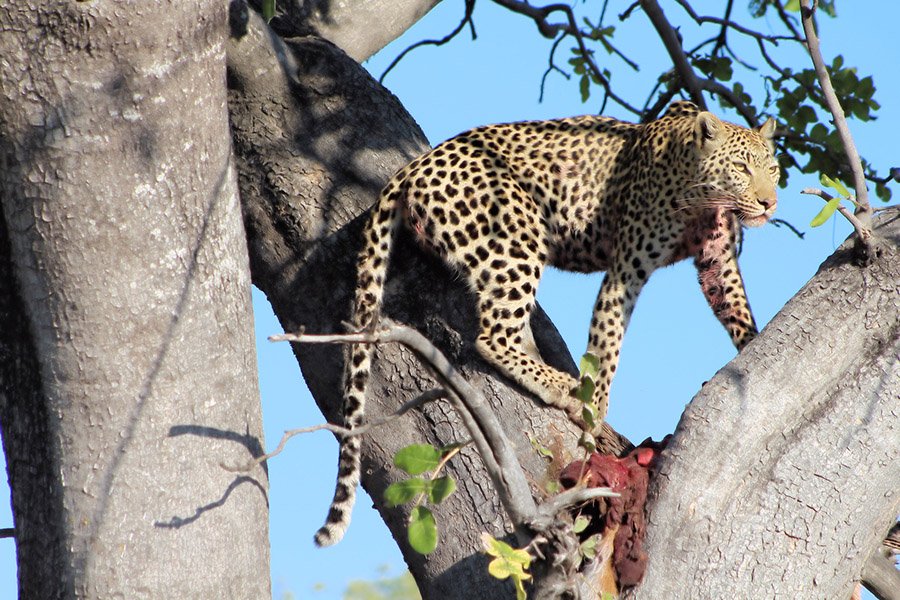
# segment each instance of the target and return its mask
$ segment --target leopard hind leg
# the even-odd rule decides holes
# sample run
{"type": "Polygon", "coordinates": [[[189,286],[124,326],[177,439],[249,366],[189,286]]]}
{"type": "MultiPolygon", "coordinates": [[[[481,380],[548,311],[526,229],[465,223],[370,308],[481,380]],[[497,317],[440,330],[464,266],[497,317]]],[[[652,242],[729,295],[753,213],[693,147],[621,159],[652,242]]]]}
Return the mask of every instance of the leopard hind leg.
{"type": "Polygon", "coordinates": [[[535,305],[535,295],[540,269],[526,263],[508,262],[498,258],[483,266],[475,277],[478,300],[479,324],[480,332],[476,340],[476,348],[483,357],[511,379],[535,395],[545,403],[564,410],[575,423],[583,427],[581,405],[570,393],[577,383],[573,377],[548,365],[541,360],[530,329],[530,317],[535,305]],[[519,281],[511,282],[518,274],[519,281]]]}

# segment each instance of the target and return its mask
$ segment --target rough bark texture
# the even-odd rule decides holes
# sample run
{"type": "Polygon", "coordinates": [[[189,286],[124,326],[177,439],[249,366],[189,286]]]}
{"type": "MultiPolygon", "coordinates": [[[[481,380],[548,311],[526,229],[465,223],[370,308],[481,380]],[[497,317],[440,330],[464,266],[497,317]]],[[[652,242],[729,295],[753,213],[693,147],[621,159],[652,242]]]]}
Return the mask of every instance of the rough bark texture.
{"type": "MultiPolygon", "coordinates": [[[[231,44],[228,54],[231,116],[254,283],[265,292],[286,331],[339,332],[348,316],[361,221],[352,219],[370,207],[388,176],[428,147],[421,131],[393,96],[374,82],[358,64],[328,42],[312,37],[294,39],[284,51],[254,18],[246,35],[231,44]],[[285,70],[271,59],[272,52],[281,54],[285,70]]],[[[469,448],[450,464],[461,488],[436,510],[443,543],[426,560],[405,545],[405,511],[382,506],[382,491],[400,475],[391,466],[394,452],[407,444],[427,442],[443,444],[462,440],[467,436],[448,403],[435,403],[365,437],[362,480],[400,545],[425,598],[499,598],[512,591],[487,575],[485,557],[479,552],[478,535],[483,530],[499,536],[508,531],[497,497],[475,453],[469,448]]],[[[572,448],[578,434],[559,411],[537,406],[533,400],[513,390],[477,357],[473,342],[475,335],[474,301],[454,278],[404,239],[395,253],[386,299],[387,316],[417,328],[437,344],[475,385],[488,395],[505,423],[527,471],[533,476],[536,488],[547,479],[548,464],[530,447],[530,434],[550,445],[555,439],[572,448]]],[[[378,350],[367,406],[369,416],[387,414],[434,383],[409,351],[384,346],[378,350]]],[[[342,352],[340,347],[295,346],[307,384],[328,419],[340,423],[342,352]]],[[[574,369],[564,345],[545,316],[539,316],[535,333],[543,350],[560,368],[574,369]]]]}
{"type": "Polygon", "coordinates": [[[328,40],[342,49],[354,60],[361,62],[367,59],[398,37],[433,8],[441,0],[367,0],[363,2],[347,0],[304,0],[278,3],[279,14],[272,22],[272,27],[282,36],[316,35],[328,40]]]}
{"type": "Polygon", "coordinates": [[[246,250],[228,138],[224,62],[227,14],[222,3],[209,1],[160,5],[83,2],[5,3],[0,17],[0,199],[3,203],[0,239],[0,418],[12,488],[21,598],[269,597],[266,475],[262,468],[240,478],[220,468],[219,462],[242,462],[262,449],[246,250]]]}
{"type": "Polygon", "coordinates": [[[652,522],[647,541],[650,561],[646,578],[634,598],[730,598],[734,597],[847,598],[870,553],[878,547],[900,510],[900,245],[900,212],[883,213],[875,234],[881,237],[882,254],[864,269],[852,264],[852,244],[845,243],[767,326],[761,336],[709,381],[685,411],[655,483],[655,499],[648,507],[652,522]]]}

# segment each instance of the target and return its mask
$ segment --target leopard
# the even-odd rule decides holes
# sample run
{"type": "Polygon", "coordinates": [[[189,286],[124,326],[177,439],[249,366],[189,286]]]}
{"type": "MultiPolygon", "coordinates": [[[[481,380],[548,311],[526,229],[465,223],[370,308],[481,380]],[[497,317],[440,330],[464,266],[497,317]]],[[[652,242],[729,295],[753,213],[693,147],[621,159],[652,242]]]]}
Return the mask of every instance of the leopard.
{"type": "MultiPolygon", "coordinates": [[[[452,268],[475,294],[479,333],[473,344],[482,357],[507,377],[548,405],[564,410],[576,424],[596,434],[608,408],[610,387],[618,364],[621,344],[639,293],[654,270],[693,257],[703,295],[739,351],[758,334],[737,261],[743,226],[756,227],[766,223],[775,212],[780,171],[774,149],[775,120],[750,129],[721,119],[689,101],[676,101],[657,119],[638,124],[595,115],[480,126],[449,139],[400,169],[386,184],[364,227],[350,325],[360,332],[377,327],[390,254],[397,232],[404,227],[422,247],[452,268]],[[541,272],[548,266],[581,273],[605,272],[590,324],[587,351],[598,364],[592,400],[597,418],[590,428],[582,401],[574,397],[578,379],[544,363],[531,332],[530,322],[541,272]]],[[[326,522],[315,534],[316,545],[327,546],[339,541],[347,528],[360,476],[361,436],[349,435],[341,438],[337,484],[326,522]]],[[[350,431],[363,423],[366,390],[373,354],[372,344],[351,344],[345,369],[343,418],[350,431]]]]}

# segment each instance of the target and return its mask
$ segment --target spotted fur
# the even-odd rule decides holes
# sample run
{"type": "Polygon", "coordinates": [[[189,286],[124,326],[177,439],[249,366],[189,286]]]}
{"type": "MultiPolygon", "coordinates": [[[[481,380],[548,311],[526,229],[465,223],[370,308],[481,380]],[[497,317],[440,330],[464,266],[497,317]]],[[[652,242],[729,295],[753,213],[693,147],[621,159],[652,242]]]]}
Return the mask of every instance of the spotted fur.
{"type": "MultiPolygon", "coordinates": [[[[602,417],[606,414],[610,386],[617,366],[621,341],[640,290],[653,270],[693,256],[702,291],[739,350],[757,334],[735,255],[741,224],[756,226],[765,223],[775,210],[779,170],[773,155],[773,120],[754,130],[725,122],[687,102],[675,102],[661,118],[644,125],[595,116],[495,125],[474,129],[445,142],[399,171],[384,189],[367,225],[360,255],[353,321],[360,330],[373,328],[377,322],[392,241],[399,226],[406,226],[420,243],[458,271],[476,295],[481,329],[475,343],[483,357],[541,400],[566,411],[582,427],[581,404],[570,395],[577,381],[542,362],[532,337],[529,322],[541,273],[546,264],[576,272],[606,271],[589,330],[588,351],[600,359],[600,372],[594,400],[602,417]]],[[[315,535],[319,546],[338,542],[347,527],[359,477],[360,443],[358,436],[342,440],[338,479],[333,503],[325,525],[315,535]]],[[[345,422],[351,428],[361,425],[372,350],[368,344],[351,348],[345,381],[345,422]]]]}

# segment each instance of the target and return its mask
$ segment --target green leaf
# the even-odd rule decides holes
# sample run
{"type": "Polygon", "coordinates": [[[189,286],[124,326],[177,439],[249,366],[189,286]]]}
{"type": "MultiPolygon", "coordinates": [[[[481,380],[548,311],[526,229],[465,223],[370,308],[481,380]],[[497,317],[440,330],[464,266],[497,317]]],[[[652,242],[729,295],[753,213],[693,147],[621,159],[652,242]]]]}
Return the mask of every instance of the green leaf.
{"type": "Polygon", "coordinates": [[[429,483],[422,479],[418,478],[409,479],[393,483],[385,490],[384,495],[385,500],[390,507],[394,507],[411,501],[418,495],[426,491],[429,483]]]}
{"type": "Polygon", "coordinates": [[[575,396],[585,404],[591,404],[596,386],[594,380],[588,377],[583,377],[580,382],[578,387],[575,391],[575,396]]]}
{"type": "Polygon", "coordinates": [[[602,537],[598,534],[591,536],[586,540],[580,544],[580,553],[588,560],[592,560],[596,557],[598,543],[602,537]]]}
{"type": "Polygon", "coordinates": [[[581,98],[583,103],[589,99],[590,95],[590,79],[586,74],[581,76],[580,83],[580,88],[581,98]]]}
{"type": "Polygon", "coordinates": [[[820,183],[837,191],[840,196],[844,198],[850,198],[851,194],[844,184],[838,180],[833,179],[827,175],[821,173],[820,178],[820,183]]]}
{"type": "Polygon", "coordinates": [[[441,458],[441,452],[433,446],[429,444],[414,444],[401,449],[395,454],[394,461],[394,465],[411,475],[418,475],[437,467],[441,458]]]}
{"type": "Polygon", "coordinates": [[[434,516],[430,510],[423,506],[416,506],[411,513],[408,530],[408,540],[412,548],[421,554],[426,555],[434,551],[437,545],[438,535],[436,524],[434,516]]]}
{"type": "Polygon", "coordinates": [[[826,203],[825,207],[814,217],[810,224],[811,227],[817,227],[823,224],[831,217],[838,207],[843,198],[839,197],[836,197],[826,203]]]}
{"type": "Polygon", "coordinates": [[[261,11],[263,17],[267,23],[274,17],[276,8],[276,0],[262,0],[261,11]]]}
{"type": "Polygon", "coordinates": [[[791,12],[799,12],[801,8],[800,0],[788,0],[788,2],[784,5],[784,9],[791,12]]]}
{"type": "Polygon", "coordinates": [[[586,517],[582,515],[577,517],[574,523],[573,528],[573,533],[580,533],[585,530],[590,523],[590,520],[586,517]]]}
{"type": "Polygon", "coordinates": [[[429,500],[434,504],[440,503],[456,490],[456,484],[454,479],[450,476],[443,476],[430,482],[430,485],[428,490],[429,500]]]}
{"type": "Polygon", "coordinates": [[[532,437],[530,440],[532,446],[539,455],[543,457],[553,459],[554,455],[552,451],[541,444],[537,439],[532,437]]]}
{"type": "Polygon", "coordinates": [[[521,580],[529,579],[530,575],[526,571],[530,565],[531,556],[527,551],[514,548],[502,541],[496,539],[486,533],[482,533],[481,538],[483,548],[488,555],[496,558],[489,563],[488,569],[490,574],[494,577],[501,580],[511,577],[521,580]]]}
{"type": "Polygon", "coordinates": [[[585,353],[581,358],[579,366],[579,373],[583,376],[588,376],[595,381],[599,372],[600,358],[596,355],[592,353],[585,353]]]}
{"type": "Polygon", "coordinates": [[[516,600],[527,600],[527,594],[524,588],[523,579],[521,578],[514,578],[514,582],[516,593],[516,600]]]}
{"type": "Polygon", "coordinates": [[[595,438],[591,434],[587,432],[583,432],[579,440],[578,445],[586,450],[589,454],[596,451],[596,442],[595,438]]]}

